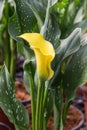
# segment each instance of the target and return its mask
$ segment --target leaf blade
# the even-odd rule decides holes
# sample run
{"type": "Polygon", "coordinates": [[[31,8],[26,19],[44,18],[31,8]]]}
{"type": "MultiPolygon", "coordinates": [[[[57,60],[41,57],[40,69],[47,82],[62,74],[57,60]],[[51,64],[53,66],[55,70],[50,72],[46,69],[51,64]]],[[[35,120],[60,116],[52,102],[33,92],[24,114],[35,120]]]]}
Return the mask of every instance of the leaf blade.
{"type": "Polygon", "coordinates": [[[15,95],[14,84],[9,74],[5,65],[4,65],[1,71],[0,78],[0,106],[4,111],[6,115],[7,115],[9,119],[16,127],[17,128],[19,129],[17,130],[20,130],[21,127],[21,130],[25,130],[26,127],[26,130],[29,130],[29,119],[28,114],[25,108],[20,102],[21,101],[18,101],[15,95]]]}

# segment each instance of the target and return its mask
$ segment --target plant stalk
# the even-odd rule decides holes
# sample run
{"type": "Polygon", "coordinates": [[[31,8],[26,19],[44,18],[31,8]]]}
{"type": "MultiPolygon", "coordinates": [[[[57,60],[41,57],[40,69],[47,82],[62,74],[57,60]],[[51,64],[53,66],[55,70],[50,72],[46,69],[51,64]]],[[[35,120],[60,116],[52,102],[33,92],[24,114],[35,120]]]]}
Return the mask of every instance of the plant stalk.
{"type": "Polygon", "coordinates": [[[10,39],[10,48],[11,52],[10,65],[10,73],[12,78],[14,79],[15,70],[16,60],[16,42],[15,44],[13,39],[10,39]]]}
{"type": "Polygon", "coordinates": [[[36,111],[36,118],[35,122],[36,120],[35,125],[35,130],[43,130],[43,124],[44,110],[43,104],[44,90],[44,82],[40,80],[39,79],[38,87],[37,98],[36,111]]]}
{"type": "Polygon", "coordinates": [[[32,73],[32,68],[30,64],[29,69],[29,79],[30,83],[29,81],[30,85],[30,89],[31,97],[31,102],[32,116],[32,129],[35,130],[35,103],[34,90],[34,85],[35,87],[33,78],[32,73]]]}
{"type": "Polygon", "coordinates": [[[70,101],[66,101],[64,105],[63,118],[63,124],[64,126],[65,122],[68,111],[71,101],[69,102],[70,101]]]}

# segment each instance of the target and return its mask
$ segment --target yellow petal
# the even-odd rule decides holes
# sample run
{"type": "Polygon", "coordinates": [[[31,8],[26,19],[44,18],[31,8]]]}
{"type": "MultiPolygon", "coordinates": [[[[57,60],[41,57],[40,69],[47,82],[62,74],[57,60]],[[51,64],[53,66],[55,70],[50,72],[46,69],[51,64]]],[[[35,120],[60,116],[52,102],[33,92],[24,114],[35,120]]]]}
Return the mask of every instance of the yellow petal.
{"type": "Polygon", "coordinates": [[[18,36],[24,39],[28,42],[29,42],[30,45],[33,50],[34,50],[36,58],[37,66],[37,72],[40,78],[42,78],[46,80],[51,78],[52,77],[54,72],[52,71],[54,70],[52,70],[50,65],[53,59],[54,59],[55,53],[54,49],[51,43],[45,40],[41,34],[37,33],[26,33],[24,34],[20,35],[22,36],[18,36]]]}
{"type": "Polygon", "coordinates": [[[44,80],[50,79],[53,75],[54,73],[52,69],[51,68],[50,64],[52,60],[52,59],[51,55],[43,55],[40,51],[39,49],[34,49],[35,55],[36,55],[37,67],[37,71],[39,75],[39,77],[40,77],[44,80]]]}

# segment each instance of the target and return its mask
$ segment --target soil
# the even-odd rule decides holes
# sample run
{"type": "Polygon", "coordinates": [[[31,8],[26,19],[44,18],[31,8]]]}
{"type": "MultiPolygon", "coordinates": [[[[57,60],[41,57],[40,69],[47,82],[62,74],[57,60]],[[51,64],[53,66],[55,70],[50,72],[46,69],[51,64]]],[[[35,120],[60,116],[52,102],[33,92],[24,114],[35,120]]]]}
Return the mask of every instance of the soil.
{"type": "Polygon", "coordinates": [[[16,81],[15,84],[16,92],[15,90],[16,94],[16,97],[21,101],[30,100],[30,95],[25,88],[22,82],[16,81]]]}
{"type": "Polygon", "coordinates": [[[82,120],[83,117],[82,116],[80,112],[81,111],[76,110],[78,109],[73,109],[76,107],[70,107],[67,117],[67,119],[65,125],[64,130],[72,130],[70,129],[77,127],[75,126],[79,125],[82,120]],[[73,127],[72,128],[72,126],[73,126],[73,127]]]}
{"type": "MultiPolygon", "coordinates": [[[[82,116],[80,112],[76,109],[74,108],[76,107],[70,107],[69,110],[65,124],[64,129],[65,130],[71,130],[77,126],[78,124],[79,126],[80,121],[81,123],[82,117],[82,116]]],[[[48,123],[48,130],[53,130],[53,124],[52,121],[53,123],[53,118],[51,117],[48,123]]]]}

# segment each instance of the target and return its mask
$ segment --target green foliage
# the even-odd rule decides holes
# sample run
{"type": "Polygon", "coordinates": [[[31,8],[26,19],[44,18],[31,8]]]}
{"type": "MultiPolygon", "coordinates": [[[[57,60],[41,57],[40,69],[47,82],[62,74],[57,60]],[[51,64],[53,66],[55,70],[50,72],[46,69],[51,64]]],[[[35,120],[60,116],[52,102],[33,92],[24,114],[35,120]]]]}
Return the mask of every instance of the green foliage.
{"type": "MultiPolygon", "coordinates": [[[[29,3],[28,5],[28,0],[25,1],[21,0],[15,0],[16,6],[16,11],[13,16],[9,19],[8,29],[9,33],[12,37],[14,39],[19,42],[21,41],[19,39],[18,36],[23,33],[26,32],[32,32],[36,30],[35,28],[37,28],[37,24],[35,23],[37,23],[36,18],[31,8],[30,7],[29,3]]],[[[18,46],[18,52],[28,58],[28,57],[32,57],[31,56],[29,56],[33,54],[31,50],[30,50],[28,45],[27,44],[26,42],[25,45],[23,41],[20,42],[23,44],[25,48],[23,48],[23,47],[20,43],[18,46]]]]}
{"type": "Polygon", "coordinates": [[[9,17],[13,15],[14,8],[12,3],[14,2],[7,0],[2,0],[4,1],[0,1],[1,6],[0,7],[1,7],[0,10],[1,8],[0,13],[1,14],[0,21],[0,49],[3,51],[0,51],[1,53],[2,59],[0,59],[1,61],[0,65],[3,65],[4,61],[9,71],[12,76],[13,77],[14,77],[15,69],[14,65],[15,67],[16,48],[16,44],[13,39],[11,39],[10,35],[8,33],[8,21],[9,17]],[[14,71],[13,69],[14,67],[14,71]]]}
{"type": "Polygon", "coordinates": [[[29,130],[29,119],[28,114],[25,108],[18,100],[15,95],[15,90],[14,83],[8,72],[8,71],[5,65],[4,65],[1,71],[0,76],[0,106],[4,111],[5,113],[8,117],[10,121],[14,124],[16,129],[18,130],[22,129],[20,130],[29,130]]]}
{"type": "Polygon", "coordinates": [[[29,3],[28,5],[28,0],[25,1],[21,0],[15,0],[16,6],[16,11],[14,15],[10,18],[9,23],[9,32],[14,39],[17,40],[17,36],[18,36],[23,33],[26,32],[33,32],[36,25],[36,19],[34,13],[32,12],[32,8],[31,10],[29,3]],[[13,27],[14,25],[14,30],[12,29],[13,27]]]}
{"type": "MultiPolygon", "coordinates": [[[[65,39],[61,40],[60,46],[56,49],[56,55],[52,64],[53,69],[54,67],[55,73],[53,77],[49,82],[49,86],[52,87],[53,91],[54,90],[53,98],[54,96],[54,116],[55,124],[54,126],[55,130],[62,128],[64,124],[63,125],[64,121],[62,117],[66,116],[65,115],[63,116],[64,113],[62,112],[63,108],[63,92],[66,96],[66,94],[67,93],[69,93],[71,92],[67,90],[69,89],[66,90],[65,85],[66,84],[62,84],[63,76],[64,73],[67,66],[66,64],[67,62],[68,57],[71,56],[71,55],[79,50],[81,45],[80,41],[81,35],[81,30],[78,28],[76,29],[72,32],[70,36],[65,39]],[[58,124],[57,122],[59,122],[59,126],[58,124]],[[65,89],[62,88],[64,87],[65,89]],[[65,90],[66,92],[65,94],[65,90]]],[[[74,91],[73,87],[72,85],[72,88],[74,91]]],[[[65,108],[66,110],[69,108],[65,108]]],[[[73,76],[74,75],[70,76],[73,77],[73,76]]],[[[64,103],[67,104],[67,102],[64,103]]],[[[69,77],[71,74],[70,72],[70,74],[69,77]]],[[[67,80],[68,82],[68,77],[67,80]]],[[[73,91],[72,93],[74,94],[73,91]]],[[[66,79],[65,80],[66,82],[66,79]]],[[[78,80],[77,81],[78,83],[78,80]]]]}
{"type": "Polygon", "coordinates": [[[60,81],[60,67],[63,61],[78,50],[80,47],[80,41],[81,31],[78,27],[76,30],[74,30],[68,38],[61,40],[61,44],[60,45],[56,50],[56,55],[52,64],[53,69],[54,67],[55,73],[53,77],[53,79],[51,79],[50,84],[51,87],[57,87],[58,85],[58,80],[60,83],[59,79],[60,81]]]}
{"type": "Polygon", "coordinates": [[[81,85],[83,85],[87,80],[87,66],[86,68],[87,60],[87,41],[86,44],[81,46],[80,48],[72,57],[66,68],[66,71],[65,71],[63,80],[64,92],[66,94],[67,100],[72,100],[74,98],[76,89],[81,85]]]}
{"type": "MultiPolygon", "coordinates": [[[[81,1],[83,0],[25,0],[15,0],[14,8],[11,14],[8,15],[6,5],[2,7],[1,14],[4,10],[5,6],[5,10],[4,14],[6,18],[1,15],[2,25],[0,22],[0,35],[7,26],[7,22],[8,24],[8,31],[11,37],[18,42],[17,49],[18,53],[22,54],[25,58],[24,67],[24,80],[25,86],[27,90],[31,95],[32,115],[32,124],[33,130],[42,129],[40,130],[46,129],[47,122],[50,116],[52,109],[54,110],[54,130],[63,130],[65,120],[70,103],[74,98],[76,89],[87,81],[87,66],[86,68],[87,60],[87,53],[86,55],[87,49],[87,35],[83,35],[87,28],[87,0],[81,1]],[[51,42],[55,50],[55,57],[51,65],[54,71],[54,76],[48,81],[44,82],[40,80],[37,76],[35,57],[33,52],[28,43],[18,37],[20,35],[24,33],[41,33],[45,39],[51,42]],[[63,98],[64,100],[63,94],[67,97],[64,105],[63,98]],[[9,24],[8,22],[9,17],[9,24]]],[[[9,118],[18,130],[20,129],[23,130],[25,129],[28,130],[28,123],[29,123],[27,114],[24,107],[22,105],[16,98],[14,92],[14,85],[12,80],[5,66],[1,69],[0,80],[0,105],[9,118]],[[8,110],[5,108],[8,104],[8,110]],[[24,114],[20,113],[24,110],[24,114]],[[19,114],[14,111],[17,110],[19,114]],[[20,121],[17,120],[19,117],[20,121]],[[5,101],[5,104],[2,103],[5,101]],[[26,127],[23,125],[26,124],[26,127]],[[19,108],[21,109],[19,112],[19,108]]]]}
{"type": "Polygon", "coordinates": [[[58,21],[60,27],[61,33],[61,38],[65,38],[66,37],[77,27],[81,27],[83,31],[87,28],[87,21],[84,20],[87,18],[87,17],[85,12],[87,7],[87,5],[86,0],[83,1],[79,0],[63,0],[59,1],[57,4],[56,3],[54,7],[58,21]],[[84,6],[85,4],[85,8],[84,6]],[[84,26],[85,24],[85,28],[84,26]]]}

